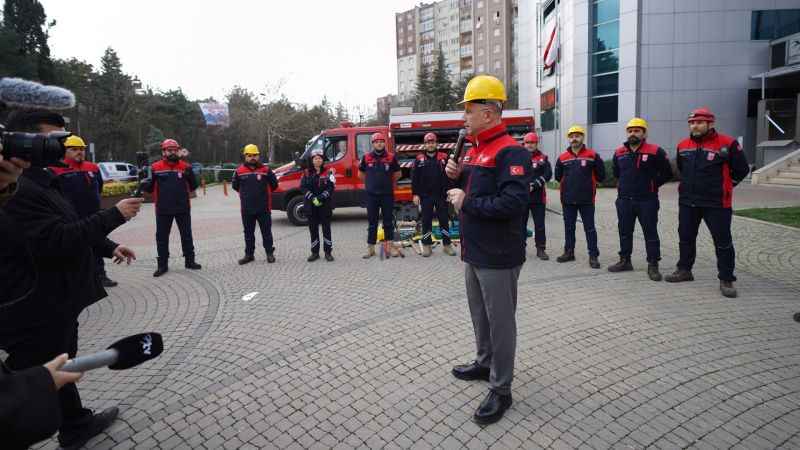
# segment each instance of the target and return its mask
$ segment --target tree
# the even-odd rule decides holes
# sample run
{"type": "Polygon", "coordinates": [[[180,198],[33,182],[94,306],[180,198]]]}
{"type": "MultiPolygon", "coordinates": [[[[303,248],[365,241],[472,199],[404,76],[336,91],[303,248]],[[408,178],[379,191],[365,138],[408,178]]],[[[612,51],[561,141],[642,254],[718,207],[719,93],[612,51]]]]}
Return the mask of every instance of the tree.
{"type": "Polygon", "coordinates": [[[462,99],[468,83],[473,78],[474,74],[472,73],[466,75],[462,75],[458,82],[453,84],[452,90],[452,94],[455,100],[459,101],[462,99]]]}
{"type": "Polygon", "coordinates": [[[55,20],[47,24],[44,9],[39,0],[6,0],[3,9],[3,36],[1,40],[4,46],[9,45],[1,53],[10,53],[23,61],[22,72],[14,75],[25,76],[47,82],[53,82],[53,66],[50,57],[50,51],[47,41],[49,37],[49,29],[55,25],[55,20]]]}
{"type": "Polygon", "coordinates": [[[447,111],[452,110],[456,102],[453,95],[453,91],[448,72],[445,65],[445,55],[440,44],[436,59],[436,65],[433,72],[430,84],[430,109],[436,111],[447,111]]]}
{"type": "Polygon", "coordinates": [[[418,112],[423,112],[430,111],[431,93],[431,86],[430,77],[427,66],[421,63],[417,78],[414,95],[415,111],[418,112]]]}

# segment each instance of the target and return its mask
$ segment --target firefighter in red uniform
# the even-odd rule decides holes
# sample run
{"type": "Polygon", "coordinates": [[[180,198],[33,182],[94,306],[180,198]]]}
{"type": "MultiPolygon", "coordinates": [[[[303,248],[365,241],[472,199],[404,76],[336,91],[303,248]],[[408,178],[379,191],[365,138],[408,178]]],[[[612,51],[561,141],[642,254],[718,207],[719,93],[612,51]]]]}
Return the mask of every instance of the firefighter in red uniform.
{"type": "Polygon", "coordinates": [[[638,217],[644,235],[649,278],[654,281],[661,281],[663,275],[659,272],[660,248],[660,241],[657,228],[659,207],[658,188],[672,178],[672,170],[665,150],[646,141],[648,125],[643,118],[633,118],[626,125],[627,141],[615,151],[613,158],[613,174],[617,178],[618,197],[615,203],[618,217],[618,225],[620,240],[620,261],[608,267],[609,272],[634,271],[631,261],[635,223],[638,217]]]}
{"type": "Polygon", "coordinates": [[[552,168],[547,155],[543,154],[538,148],[539,138],[535,132],[530,132],[525,135],[523,141],[524,145],[531,155],[531,160],[533,172],[529,190],[530,190],[530,212],[534,222],[534,238],[537,251],[536,254],[540,260],[550,260],[546,252],[546,231],[545,224],[546,202],[546,183],[552,178],[552,168]]]}
{"type": "Polygon", "coordinates": [[[310,263],[319,259],[320,242],[319,237],[319,228],[322,227],[323,234],[325,259],[329,262],[335,261],[332,252],[331,218],[332,216],[333,194],[335,186],[335,175],[333,169],[325,173],[323,152],[320,148],[311,152],[308,168],[301,179],[301,189],[304,193],[304,207],[309,217],[309,227],[312,254],[306,259],[310,263]]]}
{"type": "Polygon", "coordinates": [[[738,141],[729,136],[718,133],[714,127],[715,115],[707,108],[699,108],[690,113],[688,119],[690,136],[679,143],[677,149],[677,166],[681,179],[679,187],[679,244],[680,256],[676,271],[664,279],[669,282],[693,281],[692,269],[696,256],[696,238],[701,220],[705,222],[714,240],[721,293],[726,297],[737,297],[737,292],[732,283],[737,280],[734,275],[735,255],[731,233],[733,188],[749,173],[749,165],[738,141]]]}
{"type": "Polygon", "coordinates": [[[605,173],[604,162],[595,151],[585,146],[584,141],[586,133],[583,127],[575,125],[568,130],[567,136],[570,142],[570,147],[560,155],[555,167],[555,180],[560,182],[560,191],[565,227],[565,242],[564,253],[557,258],[557,262],[561,263],[575,260],[574,252],[577,215],[580,213],[587,242],[590,267],[596,269],[601,268],[598,259],[599,253],[595,223],[595,208],[594,204],[597,184],[605,179],[605,173]]]}
{"type": "MultiPolygon", "coordinates": [[[[386,150],[386,136],[381,132],[376,132],[371,137],[373,151],[364,155],[360,161],[358,178],[363,181],[365,186],[368,220],[367,253],[362,256],[365,260],[375,255],[375,246],[377,239],[378,217],[382,215],[385,241],[393,242],[393,234],[394,183],[401,177],[401,169],[395,156],[386,150]]],[[[396,257],[400,254],[392,243],[390,256],[396,257]]]]}
{"type": "Polygon", "coordinates": [[[447,160],[447,155],[443,153],[437,153],[437,135],[429,131],[424,137],[425,153],[418,155],[414,162],[412,174],[412,189],[414,205],[421,206],[422,214],[422,237],[423,249],[422,256],[427,257],[431,256],[432,236],[432,221],[435,207],[443,239],[443,252],[450,256],[455,256],[455,252],[452,248],[449,230],[449,208],[446,197],[446,189],[449,183],[445,173],[445,167],[447,160]]]}
{"type": "MultiPolygon", "coordinates": [[[[81,219],[88,217],[100,210],[100,200],[104,182],[99,167],[94,163],[85,161],[85,153],[86,145],[81,137],[73,135],[66,138],[64,145],[66,150],[63,166],[54,166],[49,168],[52,173],[58,177],[62,193],[73,206],[81,219]]],[[[95,255],[97,262],[97,272],[103,287],[116,287],[118,283],[108,278],[105,269],[101,251],[96,251],[95,255]]]]}
{"type": "Polygon", "coordinates": [[[190,202],[190,193],[197,189],[198,185],[190,164],[180,160],[179,153],[181,148],[177,141],[170,139],[165,139],[161,145],[163,159],[153,164],[150,169],[150,178],[142,184],[143,190],[152,194],[155,205],[156,219],[156,239],[158,258],[158,267],[152,276],[159,277],[168,272],[169,246],[169,238],[173,220],[177,223],[181,238],[181,242],[186,269],[201,270],[201,265],[196,262],[191,227],[190,202]]]}
{"type": "Polygon", "coordinates": [[[245,162],[237,168],[232,181],[232,188],[240,194],[241,210],[245,241],[245,256],[237,262],[241,265],[254,261],[255,243],[255,226],[257,222],[261,232],[263,245],[267,255],[268,263],[275,263],[273,240],[271,229],[271,192],[278,187],[278,182],[274,173],[270,168],[259,161],[259,148],[253,144],[249,144],[244,147],[243,151],[245,162]]]}

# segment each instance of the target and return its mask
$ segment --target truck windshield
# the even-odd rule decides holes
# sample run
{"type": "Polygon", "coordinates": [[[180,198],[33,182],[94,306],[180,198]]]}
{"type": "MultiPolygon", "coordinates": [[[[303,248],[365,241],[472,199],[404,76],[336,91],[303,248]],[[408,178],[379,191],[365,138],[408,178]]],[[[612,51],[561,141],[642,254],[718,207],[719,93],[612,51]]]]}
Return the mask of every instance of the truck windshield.
{"type": "Polygon", "coordinates": [[[321,135],[317,135],[308,140],[302,158],[307,158],[311,151],[318,149],[322,149],[325,142],[325,138],[321,135]]]}

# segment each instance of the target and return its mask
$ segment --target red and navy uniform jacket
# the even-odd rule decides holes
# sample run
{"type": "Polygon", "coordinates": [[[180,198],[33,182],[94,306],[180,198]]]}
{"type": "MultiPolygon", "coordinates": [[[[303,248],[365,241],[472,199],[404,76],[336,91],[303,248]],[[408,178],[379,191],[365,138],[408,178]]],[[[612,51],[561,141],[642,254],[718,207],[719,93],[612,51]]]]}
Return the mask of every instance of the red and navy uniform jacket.
{"type": "Polygon", "coordinates": [[[161,215],[175,215],[186,214],[190,212],[190,192],[197,189],[197,182],[191,167],[187,162],[180,160],[174,163],[163,159],[151,165],[151,179],[143,184],[143,191],[152,193],[156,214],[161,215]]]}
{"type": "Polygon", "coordinates": [[[278,185],[278,181],[273,171],[267,166],[260,163],[252,168],[244,164],[241,165],[237,168],[232,180],[232,188],[239,193],[241,205],[241,210],[242,214],[251,215],[256,215],[271,212],[272,195],[272,191],[276,189],[278,185]]]}
{"type": "Polygon", "coordinates": [[[332,209],[333,201],[333,194],[335,187],[335,177],[332,171],[326,172],[323,166],[319,173],[313,168],[306,170],[301,180],[300,186],[305,198],[305,207],[311,209],[311,208],[332,209]],[[312,202],[314,197],[318,198],[323,204],[318,207],[314,206],[312,202]]]}
{"type": "Polygon", "coordinates": [[[474,139],[469,138],[473,145],[461,160],[462,171],[458,183],[466,194],[460,213],[461,253],[462,260],[477,267],[503,269],[517,267],[525,262],[526,227],[529,199],[529,184],[532,178],[532,168],[529,152],[518,144],[507,132],[505,125],[501,124],[483,131],[474,139]]]}
{"type": "Polygon", "coordinates": [[[446,154],[437,152],[432,158],[425,153],[418,155],[414,161],[412,172],[412,194],[424,197],[428,196],[437,197],[444,197],[449,184],[445,171],[448,156],[446,154]]]}
{"type": "Polygon", "coordinates": [[[596,187],[598,183],[604,180],[605,176],[604,162],[595,151],[583,146],[576,155],[569,148],[559,156],[555,166],[555,180],[560,183],[560,195],[562,204],[572,204],[576,205],[587,204],[593,204],[595,201],[596,187]]]}
{"type": "Polygon", "coordinates": [[[100,170],[96,164],[89,162],[79,162],[68,158],[63,160],[67,167],[52,166],[48,169],[58,178],[62,192],[75,209],[80,218],[85,218],[98,211],[99,211],[103,182],[100,170]]]}
{"type": "Polygon", "coordinates": [[[679,143],[677,149],[677,165],[681,180],[679,187],[679,203],[683,205],[701,207],[731,208],[733,187],[746,177],[749,172],[749,166],[745,156],[737,141],[729,136],[717,133],[713,128],[701,139],[686,138],[679,143]]]}
{"type": "Polygon", "coordinates": [[[385,150],[380,155],[373,151],[363,156],[359,166],[359,170],[365,173],[365,189],[368,194],[375,195],[393,195],[393,177],[394,173],[401,170],[398,161],[394,155],[385,150]]]}
{"type": "Polygon", "coordinates": [[[617,148],[613,157],[613,174],[617,179],[618,197],[636,200],[658,199],[658,188],[673,178],[672,169],[665,150],[659,146],[643,141],[636,151],[631,150],[628,142],[617,148]]]}
{"type": "Polygon", "coordinates": [[[530,204],[546,204],[546,187],[545,183],[552,178],[552,168],[547,155],[537,150],[531,153],[531,161],[533,173],[530,188],[530,204]],[[538,181],[540,183],[533,184],[538,181]]]}

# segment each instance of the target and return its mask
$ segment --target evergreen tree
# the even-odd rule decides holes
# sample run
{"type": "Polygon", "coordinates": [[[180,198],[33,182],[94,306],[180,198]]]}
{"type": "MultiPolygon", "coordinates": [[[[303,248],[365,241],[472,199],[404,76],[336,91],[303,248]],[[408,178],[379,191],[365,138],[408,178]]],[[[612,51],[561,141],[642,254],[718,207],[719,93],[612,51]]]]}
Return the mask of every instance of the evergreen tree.
{"type": "Polygon", "coordinates": [[[431,106],[432,102],[431,95],[431,84],[430,77],[427,66],[421,63],[417,78],[414,97],[415,109],[416,112],[422,112],[431,111],[431,106]]]}
{"type": "Polygon", "coordinates": [[[440,44],[436,59],[436,65],[433,72],[430,84],[431,109],[435,111],[448,111],[453,110],[456,102],[453,95],[453,90],[445,64],[445,55],[440,44]]]}

